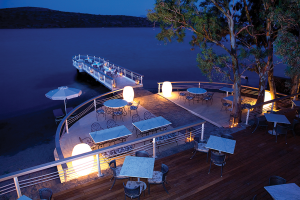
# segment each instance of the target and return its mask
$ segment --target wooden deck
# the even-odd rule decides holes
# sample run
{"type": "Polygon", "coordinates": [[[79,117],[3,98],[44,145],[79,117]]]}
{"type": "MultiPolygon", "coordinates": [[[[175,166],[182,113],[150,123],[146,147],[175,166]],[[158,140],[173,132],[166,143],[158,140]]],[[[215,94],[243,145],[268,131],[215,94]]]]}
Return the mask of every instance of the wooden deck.
{"type": "MultiPolygon", "coordinates": [[[[169,166],[169,172],[166,187],[170,194],[166,193],[161,185],[155,185],[151,186],[151,194],[142,194],[141,199],[199,199],[203,200],[220,199],[252,199],[255,194],[258,194],[258,199],[271,199],[263,187],[268,185],[268,178],[272,175],[280,176],[286,179],[288,183],[295,183],[300,186],[300,175],[299,171],[300,163],[300,136],[298,135],[294,138],[290,131],[287,137],[287,145],[283,136],[279,137],[276,144],[274,135],[266,134],[264,128],[259,129],[252,133],[253,128],[249,127],[247,129],[233,134],[236,141],[235,153],[228,158],[223,173],[223,177],[220,177],[220,167],[212,165],[211,173],[208,174],[209,165],[206,161],[206,154],[198,152],[192,160],[188,159],[192,154],[192,149],[160,159],[155,161],[155,170],[160,170],[161,162],[169,166]],[[265,193],[267,195],[262,197],[265,193]]],[[[109,189],[112,183],[110,180],[111,176],[106,176],[96,180],[71,189],[60,192],[53,195],[54,200],[65,199],[79,200],[86,199],[124,199],[123,180],[117,180],[114,188],[110,191],[109,189]]],[[[272,123],[268,128],[272,129],[272,123]]]]}

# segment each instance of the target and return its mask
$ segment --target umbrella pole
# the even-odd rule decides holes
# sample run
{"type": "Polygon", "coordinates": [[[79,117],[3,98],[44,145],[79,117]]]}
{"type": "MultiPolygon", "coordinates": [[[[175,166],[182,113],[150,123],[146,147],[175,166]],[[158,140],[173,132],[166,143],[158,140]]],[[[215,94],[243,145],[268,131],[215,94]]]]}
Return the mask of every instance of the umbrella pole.
{"type": "Polygon", "coordinates": [[[66,103],[65,100],[67,99],[64,99],[65,112],[66,115],[67,113],[66,107],[66,103]]]}

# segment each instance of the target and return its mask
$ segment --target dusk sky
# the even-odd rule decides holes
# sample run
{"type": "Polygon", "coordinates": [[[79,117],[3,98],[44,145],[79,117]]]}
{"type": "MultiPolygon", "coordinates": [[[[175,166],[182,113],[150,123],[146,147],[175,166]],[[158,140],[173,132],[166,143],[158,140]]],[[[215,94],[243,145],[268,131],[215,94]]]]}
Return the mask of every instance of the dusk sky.
{"type": "Polygon", "coordinates": [[[55,10],[71,12],[76,12],[93,14],[112,15],[117,15],[140,16],[146,16],[148,9],[153,9],[155,0],[0,0],[0,8],[26,7],[40,7],[47,8],[55,10]]]}

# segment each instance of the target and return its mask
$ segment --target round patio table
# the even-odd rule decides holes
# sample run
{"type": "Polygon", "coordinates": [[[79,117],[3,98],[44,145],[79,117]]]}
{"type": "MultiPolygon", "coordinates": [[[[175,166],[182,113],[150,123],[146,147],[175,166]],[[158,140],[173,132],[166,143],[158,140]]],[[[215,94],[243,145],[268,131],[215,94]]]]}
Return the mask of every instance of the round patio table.
{"type": "Polygon", "coordinates": [[[198,98],[198,103],[200,99],[200,96],[198,95],[205,94],[207,91],[206,90],[201,88],[195,88],[197,87],[193,88],[189,88],[186,90],[190,93],[195,94],[198,98]]]}
{"type": "Polygon", "coordinates": [[[104,106],[111,108],[121,108],[127,105],[128,102],[122,99],[113,99],[109,100],[105,102],[104,101],[104,106]]]}

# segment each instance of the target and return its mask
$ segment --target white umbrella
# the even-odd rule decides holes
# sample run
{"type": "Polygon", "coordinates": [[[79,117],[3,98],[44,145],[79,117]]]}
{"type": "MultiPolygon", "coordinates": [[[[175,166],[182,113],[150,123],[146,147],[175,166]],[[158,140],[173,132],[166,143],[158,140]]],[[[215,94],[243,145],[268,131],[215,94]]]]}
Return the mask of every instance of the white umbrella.
{"type": "Polygon", "coordinates": [[[66,86],[61,86],[63,87],[58,87],[58,89],[52,90],[44,95],[46,96],[46,97],[53,100],[64,100],[65,109],[65,113],[67,114],[66,107],[66,99],[70,99],[75,98],[81,95],[82,93],[82,91],[78,89],[73,88],[69,88],[66,86]]]}

